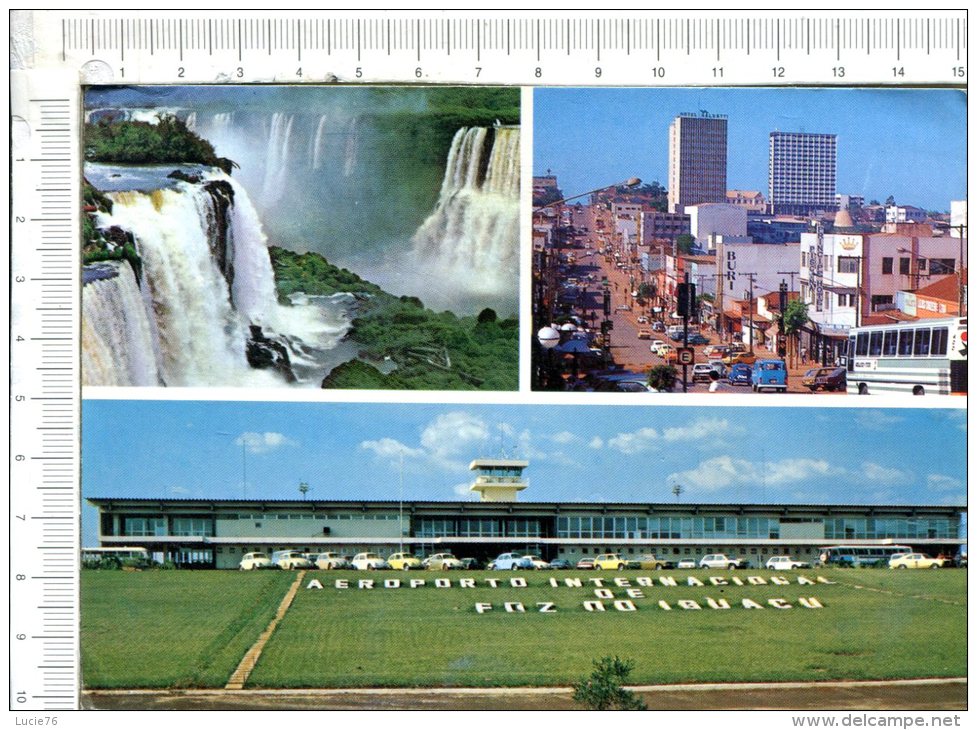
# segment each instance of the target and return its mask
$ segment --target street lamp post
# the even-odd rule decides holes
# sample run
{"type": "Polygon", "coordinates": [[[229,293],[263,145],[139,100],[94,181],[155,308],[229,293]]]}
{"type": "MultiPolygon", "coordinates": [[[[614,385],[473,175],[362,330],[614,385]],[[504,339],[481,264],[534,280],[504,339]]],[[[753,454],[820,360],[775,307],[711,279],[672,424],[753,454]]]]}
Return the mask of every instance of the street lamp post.
{"type": "Polygon", "coordinates": [[[551,389],[553,374],[552,357],[553,359],[552,350],[560,343],[561,337],[560,331],[551,326],[546,326],[537,331],[537,339],[545,354],[545,366],[544,377],[539,379],[546,390],[551,389]]]}

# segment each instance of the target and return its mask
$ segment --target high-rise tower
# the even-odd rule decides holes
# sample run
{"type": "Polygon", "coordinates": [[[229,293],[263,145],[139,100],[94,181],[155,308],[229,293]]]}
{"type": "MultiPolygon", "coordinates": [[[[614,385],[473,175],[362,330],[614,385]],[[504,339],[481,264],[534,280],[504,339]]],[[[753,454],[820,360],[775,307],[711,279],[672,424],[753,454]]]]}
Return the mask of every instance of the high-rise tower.
{"type": "Polygon", "coordinates": [[[684,213],[685,207],[702,203],[726,203],[727,139],[727,116],[701,111],[697,114],[683,113],[675,118],[669,128],[669,187],[668,191],[669,213],[684,213]]]}

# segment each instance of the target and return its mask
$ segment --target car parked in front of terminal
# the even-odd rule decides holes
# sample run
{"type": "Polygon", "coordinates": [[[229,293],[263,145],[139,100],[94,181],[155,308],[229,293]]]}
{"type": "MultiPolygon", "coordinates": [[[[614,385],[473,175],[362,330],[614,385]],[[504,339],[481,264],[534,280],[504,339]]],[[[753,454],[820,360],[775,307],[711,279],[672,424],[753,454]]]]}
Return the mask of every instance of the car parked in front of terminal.
{"type": "Polygon", "coordinates": [[[560,558],[550,561],[550,568],[556,570],[564,570],[571,569],[575,566],[568,560],[560,558]]]}
{"type": "Polygon", "coordinates": [[[252,552],[244,555],[239,564],[239,570],[253,570],[264,569],[272,567],[272,562],[268,555],[262,552],[252,552]]]}
{"type": "Polygon", "coordinates": [[[606,553],[597,556],[594,561],[594,568],[598,570],[623,570],[634,567],[639,567],[638,564],[628,560],[615,553],[606,553]]]}
{"type": "Polygon", "coordinates": [[[386,562],[379,554],[371,552],[362,552],[354,556],[351,562],[353,568],[359,570],[372,570],[385,569],[389,567],[386,562]]]}
{"type": "Polygon", "coordinates": [[[694,558],[686,558],[679,560],[675,567],[678,569],[694,569],[698,567],[698,566],[694,558]]]}
{"type": "Polygon", "coordinates": [[[305,557],[302,552],[291,550],[276,551],[272,554],[271,563],[275,566],[281,569],[286,570],[307,569],[313,567],[312,562],[305,557]]]}
{"type": "Polygon", "coordinates": [[[539,556],[530,554],[523,556],[532,562],[532,569],[539,570],[546,570],[551,568],[551,564],[543,559],[539,556]]]}
{"type": "Polygon", "coordinates": [[[795,560],[789,555],[780,555],[778,556],[773,556],[766,561],[765,567],[770,570],[787,570],[809,568],[811,567],[809,563],[795,560]]]}
{"type": "Polygon", "coordinates": [[[641,569],[650,570],[657,570],[670,569],[674,567],[674,562],[661,558],[654,554],[642,554],[635,561],[641,569]]]}
{"type": "Polygon", "coordinates": [[[431,556],[428,560],[427,568],[430,570],[456,570],[464,568],[462,562],[451,553],[438,553],[431,556]]]}
{"type": "Polygon", "coordinates": [[[324,570],[330,570],[347,569],[351,567],[349,561],[343,556],[337,553],[331,552],[323,552],[318,555],[314,562],[317,568],[324,570]]]}
{"type": "Polygon", "coordinates": [[[595,567],[594,563],[594,559],[588,557],[586,558],[582,558],[578,560],[575,567],[578,569],[591,570],[595,567]]]}
{"type": "Polygon", "coordinates": [[[888,562],[889,568],[898,569],[936,569],[944,567],[947,559],[941,558],[932,558],[925,554],[921,553],[906,553],[892,556],[888,562]]]}
{"type": "Polygon", "coordinates": [[[519,553],[514,553],[510,552],[501,554],[490,564],[490,568],[494,570],[524,570],[533,569],[533,564],[531,559],[519,553]]]}
{"type": "Polygon", "coordinates": [[[699,559],[699,567],[713,569],[736,569],[742,567],[742,560],[728,557],[724,554],[708,554],[699,559]]]}
{"type": "Polygon", "coordinates": [[[783,359],[759,359],[754,363],[751,373],[751,383],[753,391],[759,392],[765,389],[786,391],[788,386],[788,376],[786,364],[783,359]]]}
{"type": "Polygon", "coordinates": [[[408,552],[398,552],[390,555],[386,561],[390,568],[394,570],[405,570],[403,571],[422,569],[421,560],[408,552]]]}

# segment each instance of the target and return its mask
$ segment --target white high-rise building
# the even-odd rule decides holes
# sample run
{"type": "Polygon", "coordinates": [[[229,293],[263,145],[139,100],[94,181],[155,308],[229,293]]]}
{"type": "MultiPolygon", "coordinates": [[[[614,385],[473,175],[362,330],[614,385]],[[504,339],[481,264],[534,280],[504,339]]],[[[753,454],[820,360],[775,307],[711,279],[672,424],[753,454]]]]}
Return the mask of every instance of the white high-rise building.
{"type": "Polygon", "coordinates": [[[702,111],[697,114],[681,114],[674,119],[669,129],[669,186],[668,193],[669,213],[681,213],[689,206],[705,203],[726,203],[727,143],[727,116],[702,111]]]}
{"type": "Polygon", "coordinates": [[[837,207],[836,195],[837,140],[834,134],[786,132],[771,132],[769,158],[769,200],[774,214],[805,215],[816,211],[833,210],[837,207]]]}

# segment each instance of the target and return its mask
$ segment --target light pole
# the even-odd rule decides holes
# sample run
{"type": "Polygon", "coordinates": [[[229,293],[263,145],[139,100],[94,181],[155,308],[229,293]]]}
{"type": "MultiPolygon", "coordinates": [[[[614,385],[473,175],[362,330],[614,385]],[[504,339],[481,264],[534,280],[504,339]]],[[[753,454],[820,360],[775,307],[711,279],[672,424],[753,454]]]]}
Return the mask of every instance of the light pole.
{"type": "Polygon", "coordinates": [[[310,487],[305,481],[299,483],[298,489],[302,495],[303,500],[307,499],[306,494],[310,491],[310,487]]]}
{"type": "Polygon", "coordinates": [[[679,484],[675,484],[671,490],[675,497],[677,504],[680,500],[680,497],[684,490],[684,488],[679,484]]]}
{"type": "Polygon", "coordinates": [[[537,339],[544,352],[545,365],[542,366],[544,370],[543,375],[546,376],[540,378],[540,384],[547,390],[552,389],[553,368],[552,365],[552,350],[560,343],[561,337],[560,331],[551,326],[544,326],[537,333],[537,339]]]}

